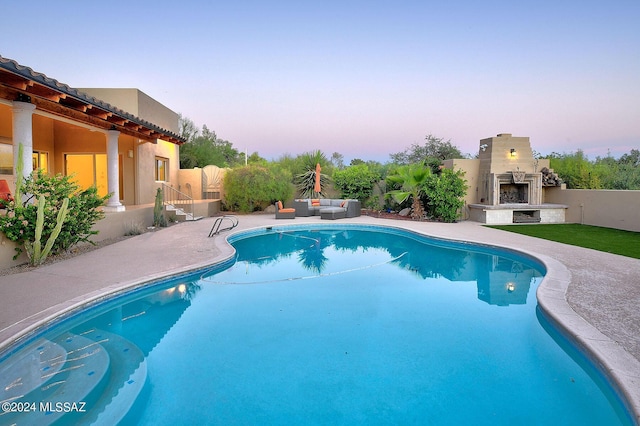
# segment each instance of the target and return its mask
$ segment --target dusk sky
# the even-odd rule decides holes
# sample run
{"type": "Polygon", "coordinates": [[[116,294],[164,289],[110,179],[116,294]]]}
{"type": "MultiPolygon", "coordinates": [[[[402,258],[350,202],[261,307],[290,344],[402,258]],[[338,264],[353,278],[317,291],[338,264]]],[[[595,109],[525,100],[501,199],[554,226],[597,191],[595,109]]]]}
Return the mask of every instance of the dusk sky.
{"type": "Polygon", "coordinates": [[[0,54],[72,87],[135,87],[200,126],[205,125],[238,149],[273,160],[286,153],[293,155],[319,149],[329,157],[336,151],[348,160],[355,158],[386,162],[393,153],[423,142],[427,133],[450,140],[465,153],[476,155],[480,139],[503,133],[530,137],[532,148],[539,153],[584,151],[591,159],[610,153],[615,157],[640,147],[640,0],[587,1],[338,1],[112,1],[108,2],[35,0],[28,3],[1,1],[0,54]]]}

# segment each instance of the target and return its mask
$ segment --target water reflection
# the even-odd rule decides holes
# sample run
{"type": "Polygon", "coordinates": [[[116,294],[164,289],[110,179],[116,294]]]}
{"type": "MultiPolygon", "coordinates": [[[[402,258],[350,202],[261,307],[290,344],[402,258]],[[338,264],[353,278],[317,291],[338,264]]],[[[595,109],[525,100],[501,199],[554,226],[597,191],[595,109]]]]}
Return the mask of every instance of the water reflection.
{"type": "Polygon", "coordinates": [[[146,357],[180,319],[201,287],[195,282],[185,282],[121,305],[103,307],[97,315],[60,333],[52,331],[22,349],[0,367],[0,402],[28,405],[38,404],[37,410],[17,411],[3,410],[0,414],[0,424],[49,424],[55,422],[69,424],[118,423],[125,412],[117,408],[131,401],[123,399],[130,397],[134,400],[140,393],[147,379],[146,357]],[[58,410],[56,403],[82,401],[82,410],[58,410]]]}
{"type": "Polygon", "coordinates": [[[326,271],[330,261],[325,252],[330,247],[337,251],[348,253],[365,252],[372,249],[387,252],[391,258],[390,263],[423,279],[443,277],[452,282],[476,282],[478,299],[492,305],[505,306],[516,304],[526,304],[528,294],[533,280],[541,275],[539,271],[524,263],[472,247],[456,248],[449,244],[442,242],[429,243],[419,237],[410,237],[381,232],[372,232],[356,230],[312,230],[289,232],[276,231],[260,236],[241,240],[234,243],[237,253],[237,260],[248,264],[265,265],[287,258],[295,257],[304,269],[319,275],[326,271]]]}
{"type": "Polygon", "coordinates": [[[73,333],[81,334],[92,328],[96,328],[105,331],[116,333],[129,340],[135,341],[145,356],[151,351],[178,320],[191,304],[201,287],[197,282],[183,282],[163,290],[124,304],[95,317],[91,320],[72,330],[73,333]]]}

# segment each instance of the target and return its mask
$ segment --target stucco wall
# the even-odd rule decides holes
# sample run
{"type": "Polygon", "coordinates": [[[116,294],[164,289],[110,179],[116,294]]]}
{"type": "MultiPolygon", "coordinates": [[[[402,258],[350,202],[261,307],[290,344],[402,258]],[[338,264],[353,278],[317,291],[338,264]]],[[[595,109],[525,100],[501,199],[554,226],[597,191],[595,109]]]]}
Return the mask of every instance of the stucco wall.
{"type": "Polygon", "coordinates": [[[203,175],[202,169],[198,168],[192,169],[180,169],[178,172],[178,190],[190,196],[195,200],[201,200],[203,191],[202,188],[203,175]]]}
{"type": "Polygon", "coordinates": [[[138,89],[132,88],[81,88],[80,90],[98,99],[108,103],[133,115],[148,121],[160,127],[179,134],[178,114],[168,108],[138,89]]]}
{"type": "Polygon", "coordinates": [[[452,159],[443,161],[445,167],[456,171],[460,170],[464,172],[464,178],[468,186],[466,195],[464,199],[465,204],[470,204],[479,203],[478,187],[479,185],[479,174],[480,160],[476,159],[452,159]]]}
{"type": "Polygon", "coordinates": [[[144,93],[145,92],[138,91],[138,113],[140,117],[152,122],[156,125],[160,127],[178,134],[179,132],[178,114],[168,108],[144,93]]]}
{"type": "Polygon", "coordinates": [[[546,188],[544,203],[556,203],[570,206],[566,211],[566,222],[606,227],[632,231],[640,232],[640,191],[616,190],[595,190],[546,188]]]}

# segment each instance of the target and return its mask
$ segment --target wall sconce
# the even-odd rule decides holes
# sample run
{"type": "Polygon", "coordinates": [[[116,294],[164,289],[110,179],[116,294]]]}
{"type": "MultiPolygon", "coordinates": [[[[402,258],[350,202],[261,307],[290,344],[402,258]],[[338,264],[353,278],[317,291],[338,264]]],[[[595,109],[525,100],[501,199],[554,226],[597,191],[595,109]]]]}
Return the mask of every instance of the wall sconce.
{"type": "Polygon", "coordinates": [[[509,282],[506,287],[508,292],[510,293],[514,291],[515,289],[515,284],[511,282],[509,282]]]}
{"type": "Polygon", "coordinates": [[[516,155],[516,150],[513,148],[511,148],[510,151],[510,155],[513,159],[516,155]]]}

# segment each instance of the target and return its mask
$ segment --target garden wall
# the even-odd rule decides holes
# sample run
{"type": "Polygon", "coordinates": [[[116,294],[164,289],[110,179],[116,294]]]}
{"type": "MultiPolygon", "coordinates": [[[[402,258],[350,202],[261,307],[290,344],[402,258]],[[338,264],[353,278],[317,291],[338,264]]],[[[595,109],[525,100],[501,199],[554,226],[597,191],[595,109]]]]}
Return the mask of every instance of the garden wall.
{"type": "Polygon", "coordinates": [[[570,206],[566,211],[565,219],[567,223],[577,223],[640,232],[640,190],[595,190],[577,189],[545,188],[543,203],[564,204],[570,206]]]}

